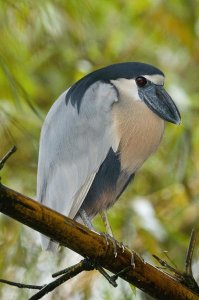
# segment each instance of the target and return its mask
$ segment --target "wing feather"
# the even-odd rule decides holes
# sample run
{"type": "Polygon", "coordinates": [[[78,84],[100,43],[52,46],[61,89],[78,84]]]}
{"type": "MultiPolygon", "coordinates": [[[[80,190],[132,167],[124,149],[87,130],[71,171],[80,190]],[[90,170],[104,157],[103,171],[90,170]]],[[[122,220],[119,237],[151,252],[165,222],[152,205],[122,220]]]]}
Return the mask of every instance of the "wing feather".
{"type": "MultiPolygon", "coordinates": [[[[65,98],[67,91],[61,95],[51,108],[43,124],[40,141],[37,183],[37,200],[57,211],[73,218],[75,217],[88,192],[96,174],[100,166],[104,160],[109,150],[115,143],[112,132],[111,119],[111,105],[118,100],[116,91],[111,84],[99,82],[96,82],[87,89],[81,103],[79,112],[76,107],[72,105],[70,101],[66,105],[65,98]]],[[[46,249],[49,245],[45,238],[43,244],[46,249]]]]}
{"type": "Polygon", "coordinates": [[[79,210],[83,201],[85,198],[92,184],[95,177],[96,173],[92,174],[91,175],[84,185],[81,187],[75,195],[72,202],[73,202],[73,204],[70,211],[68,216],[71,218],[74,218],[79,210]]]}

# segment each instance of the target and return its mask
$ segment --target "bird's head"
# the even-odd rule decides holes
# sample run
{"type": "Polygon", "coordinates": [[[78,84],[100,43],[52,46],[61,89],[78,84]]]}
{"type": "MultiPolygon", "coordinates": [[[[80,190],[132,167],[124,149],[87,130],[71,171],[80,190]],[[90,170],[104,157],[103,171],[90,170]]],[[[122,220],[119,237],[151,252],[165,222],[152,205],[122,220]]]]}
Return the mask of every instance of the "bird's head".
{"type": "Polygon", "coordinates": [[[176,124],[180,124],[181,120],[180,114],[177,107],[172,99],[169,95],[164,88],[164,81],[165,77],[163,73],[158,69],[150,65],[141,63],[128,63],[124,66],[128,69],[129,67],[132,68],[131,76],[128,75],[127,78],[119,78],[111,81],[114,86],[135,101],[143,101],[148,107],[151,110],[161,118],[169,122],[176,124]]]}
{"type": "Polygon", "coordinates": [[[155,113],[160,117],[165,120],[172,123],[176,124],[180,124],[181,120],[181,117],[177,107],[174,102],[170,96],[166,91],[163,86],[164,84],[164,76],[159,75],[159,76],[154,75],[156,76],[151,75],[153,76],[140,76],[135,79],[136,85],[137,83],[138,93],[139,95],[141,100],[144,101],[147,106],[155,113]]]}
{"type": "Polygon", "coordinates": [[[180,124],[181,118],[177,107],[170,96],[164,88],[164,79],[165,77],[162,71],[151,65],[138,62],[126,62],[124,63],[114,64],[98,70],[94,71],[78,81],[77,83],[72,86],[67,94],[66,102],[70,100],[73,105],[76,104],[79,110],[81,102],[86,91],[91,85],[97,81],[107,82],[113,85],[117,89],[120,96],[120,90],[126,91],[134,101],[143,101],[149,108],[151,110],[161,118],[169,122],[176,124],[180,124]]]}

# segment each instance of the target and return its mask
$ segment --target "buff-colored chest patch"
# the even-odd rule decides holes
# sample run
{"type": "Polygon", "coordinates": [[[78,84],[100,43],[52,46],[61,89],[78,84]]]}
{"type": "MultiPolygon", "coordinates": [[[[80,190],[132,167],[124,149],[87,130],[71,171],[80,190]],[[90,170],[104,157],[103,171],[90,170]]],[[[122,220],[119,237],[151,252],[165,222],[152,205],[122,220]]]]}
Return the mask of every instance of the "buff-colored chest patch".
{"type": "Polygon", "coordinates": [[[120,153],[121,157],[121,166],[123,170],[127,170],[132,173],[136,171],[143,163],[157,148],[161,140],[164,130],[164,121],[160,118],[148,108],[144,102],[140,101],[133,101],[124,94],[124,98],[113,106],[112,112],[113,122],[113,131],[117,141],[118,149],[120,153]]]}

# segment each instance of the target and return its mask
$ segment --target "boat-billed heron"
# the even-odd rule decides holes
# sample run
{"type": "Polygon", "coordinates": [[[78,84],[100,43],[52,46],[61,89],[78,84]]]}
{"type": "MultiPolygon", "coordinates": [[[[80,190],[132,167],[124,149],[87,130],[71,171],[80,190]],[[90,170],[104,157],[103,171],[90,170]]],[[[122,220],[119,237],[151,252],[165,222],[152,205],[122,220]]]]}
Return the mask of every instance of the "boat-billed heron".
{"type": "MultiPolygon", "coordinates": [[[[152,65],[136,62],[126,62],[108,66],[90,73],[78,81],[62,94],[51,108],[44,122],[41,134],[39,156],[37,184],[37,199],[43,204],[67,216],[85,224],[91,228],[91,220],[97,213],[102,213],[104,220],[108,223],[105,212],[114,204],[144,162],[157,148],[160,143],[164,130],[165,121],[180,124],[180,114],[174,102],[164,88],[164,73],[152,65]]],[[[55,244],[46,237],[42,236],[42,244],[45,249],[52,249],[55,244]]]]}

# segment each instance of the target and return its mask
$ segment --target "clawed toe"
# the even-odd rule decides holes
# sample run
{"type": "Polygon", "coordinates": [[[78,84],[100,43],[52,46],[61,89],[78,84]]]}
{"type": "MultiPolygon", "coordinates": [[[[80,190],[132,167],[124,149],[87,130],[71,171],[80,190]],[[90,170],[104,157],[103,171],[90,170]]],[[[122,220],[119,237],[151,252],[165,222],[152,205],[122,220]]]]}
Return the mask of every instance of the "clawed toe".
{"type": "Polygon", "coordinates": [[[121,244],[110,235],[107,233],[100,233],[101,235],[105,237],[107,246],[111,245],[110,244],[109,240],[110,242],[111,240],[113,247],[114,253],[114,257],[116,258],[118,254],[117,253],[117,247],[120,247],[121,249],[121,244]]]}

